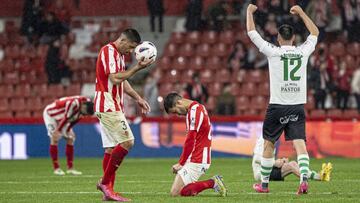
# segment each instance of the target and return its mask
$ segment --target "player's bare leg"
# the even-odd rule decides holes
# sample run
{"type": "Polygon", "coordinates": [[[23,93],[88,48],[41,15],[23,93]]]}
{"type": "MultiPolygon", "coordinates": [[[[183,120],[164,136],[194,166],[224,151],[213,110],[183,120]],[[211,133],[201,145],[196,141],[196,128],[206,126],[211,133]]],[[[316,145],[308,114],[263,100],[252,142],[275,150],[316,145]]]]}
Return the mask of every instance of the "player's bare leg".
{"type": "Polygon", "coordinates": [[[121,164],[123,160],[128,153],[128,152],[132,147],[134,144],[134,140],[130,140],[119,144],[115,146],[112,150],[110,158],[103,177],[99,183],[98,182],[97,188],[103,192],[104,196],[104,200],[109,200],[125,202],[127,201],[131,201],[132,200],[123,197],[119,194],[114,192],[113,189],[112,180],[116,173],[116,171],[121,164]]]}
{"type": "Polygon", "coordinates": [[[59,143],[60,136],[53,134],[52,138],[51,136],[50,139],[50,144],[49,151],[52,161],[54,170],[54,174],[56,175],[60,175],[61,176],[65,175],[65,172],[61,169],[59,164],[58,161],[58,141],[59,143]]]}
{"type": "Polygon", "coordinates": [[[171,188],[170,195],[174,197],[177,196],[179,196],[182,189],[185,185],[180,175],[178,173],[175,177],[173,184],[171,188]]]}
{"type": "Polygon", "coordinates": [[[297,160],[299,165],[300,175],[300,185],[297,194],[307,194],[308,190],[308,182],[309,162],[309,158],[306,147],[305,141],[302,139],[297,139],[293,140],[293,145],[296,151],[297,155],[297,160]]]}
{"type": "Polygon", "coordinates": [[[298,164],[294,161],[292,161],[288,163],[284,163],[282,167],[281,168],[281,174],[283,178],[291,174],[293,174],[297,176],[298,177],[300,177],[299,169],[298,164]]]}
{"type": "Polygon", "coordinates": [[[253,187],[256,192],[263,193],[267,193],[269,192],[269,188],[268,187],[270,175],[275,161],[273,156],[274,148],[275,148],[274,143],[270,142],[272,141],[264,140],[264,147],[263,156],[261,159],[261,183],[257,183],[253,185],[253,187]]]}
{"type": "Polygon", "coordinates": [[[65,151],[67,162],[67,169],[66,174],[77,175],[82,175],[82,172],[75,170],[73,166],[74,152],[74,144],[75,136],[69,138],[65,138],[67,143],[66,148],[66,153],[65,151]]]}

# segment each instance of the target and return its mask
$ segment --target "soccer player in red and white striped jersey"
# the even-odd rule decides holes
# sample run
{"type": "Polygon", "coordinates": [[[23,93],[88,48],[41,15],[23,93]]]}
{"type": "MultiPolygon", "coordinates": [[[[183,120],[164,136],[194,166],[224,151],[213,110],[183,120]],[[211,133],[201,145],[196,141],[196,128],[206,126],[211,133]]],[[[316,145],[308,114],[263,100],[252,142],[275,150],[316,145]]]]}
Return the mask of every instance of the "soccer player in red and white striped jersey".
{"type": "Polygon", "coordinates": [[[134,66],[127,70],[125,68],[125,64],[124,55],[132,53],[141,40],[139,33],[133,29],[125,29],[117,40],[102,47],[98,56],[96,67],[96,89],[94,102],[96,115],[100,121],[102,142],[105,149],[103,164],[104,175],[97,185],[97,188],[103,192],[104,195],[103,200],[126,201],[130,200],[123,197],[113,191],[116,171],[121,164],[130,149],[134,144],[134,137],[124,114],[125,111],[123,101],[125,92],[137,102],[144,114],[150,111],[150,105],[132,88],[127,79],[134,75],[138,71],[145,68],[151,64],[154,60],[145,61],[142,59],[134,66]]]}
{"type": "Polygon", "coordinates": [[[58,141],[63,135],[67,142],[66,149],[67,165],[68,169],[66,173],[74,175],[81,175],[82,173],[74,169],[73,168],[74,146],[75,134],[72,128],[79,120],[82,115],[91,115],[94,113],[93,108],[93,104],[88,98],[81,96],[73,96],[69,97],[65,97],[61,98],[46,106],[43,113],[43,117],[50,139],[50,155],[52,159],[54,170],[54,174],[59,175],[65,175],[65,173],[60,167],[58,161],[58,141]]]}
{"type": "Polygon", "coordinates": [[[164,108],[168,114],[186,115],[187,137],[184,145],[182,154],[177,164],[172,166],[173,173],[177,174],[171,189],[171,196],[194,196],[204,190],[213,188],[223,196],[226,196],[227,191],[224,184],[221,176],[217,175],[208,180],[202,181],[197,181],[206,171],[210,167],[211,161],[211,144],[212,136],[210,119],[207,111],[204,106],[199,103],[198,102],[182,98],[178,93],[169,93],[164,100],[164,108]]]}

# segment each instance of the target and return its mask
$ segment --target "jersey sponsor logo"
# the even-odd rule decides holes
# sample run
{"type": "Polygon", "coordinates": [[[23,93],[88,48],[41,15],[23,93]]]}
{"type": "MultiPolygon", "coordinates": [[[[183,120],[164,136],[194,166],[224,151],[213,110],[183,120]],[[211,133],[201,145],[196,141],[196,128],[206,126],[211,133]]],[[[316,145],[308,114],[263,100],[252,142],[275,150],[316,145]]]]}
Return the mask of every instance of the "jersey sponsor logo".
{"type": "Polygon", "coordinates": [[[280,118],[279,120],[281,124],[286,124],[290,122],[296,122],[298,119],[299,115],[293,114],[292,115],[284,116],[285,117],[280,117],[280,118]]]}

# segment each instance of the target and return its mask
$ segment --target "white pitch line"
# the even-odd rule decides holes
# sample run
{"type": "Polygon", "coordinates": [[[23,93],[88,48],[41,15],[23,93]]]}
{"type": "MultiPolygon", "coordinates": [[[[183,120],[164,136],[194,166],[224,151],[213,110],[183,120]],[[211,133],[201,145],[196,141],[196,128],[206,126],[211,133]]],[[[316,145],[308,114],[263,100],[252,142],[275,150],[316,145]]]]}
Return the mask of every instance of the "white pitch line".
{"type": "MultiPolygon", "coordinates": [[[[79,183],[75,181],[0,181],[0,184],[54,184],[52,183],[60,184],[64,184],[79,183]]],[[[174,181],[135,181],[137,180],[133,181],[129,180],[131,181],[122,181],[120,182],[129,183],[171,183],[174,181]]]]}

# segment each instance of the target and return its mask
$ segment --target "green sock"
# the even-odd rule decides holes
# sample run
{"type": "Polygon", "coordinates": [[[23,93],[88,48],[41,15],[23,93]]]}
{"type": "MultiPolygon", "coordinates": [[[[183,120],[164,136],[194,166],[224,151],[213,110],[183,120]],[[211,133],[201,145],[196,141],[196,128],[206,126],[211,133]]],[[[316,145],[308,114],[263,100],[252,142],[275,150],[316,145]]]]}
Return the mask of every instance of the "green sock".
{"type": "Polygon", "coordinates": [[[308,177],[309,169],[309,158],[308,154],[302,154],[298,155],[297,159],[300,170],[300,182],[307,181],[308,177]]]}
{"type": "Polygon", "coordinates": [[[315,180],[321,180],[320,174],[319,174],[315,171],[314,170],[310,170],[309,174],[310,172],[310,179],[315,180]]]}

